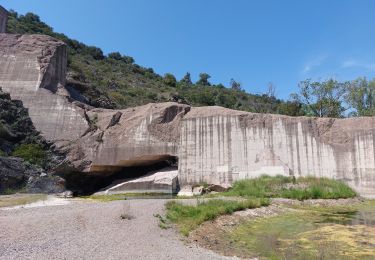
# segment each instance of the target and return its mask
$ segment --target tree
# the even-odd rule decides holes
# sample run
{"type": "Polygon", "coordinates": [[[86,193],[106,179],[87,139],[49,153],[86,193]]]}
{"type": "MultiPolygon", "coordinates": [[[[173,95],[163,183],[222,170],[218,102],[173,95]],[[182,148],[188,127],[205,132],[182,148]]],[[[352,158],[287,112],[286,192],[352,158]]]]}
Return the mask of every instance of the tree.
{"type": "Polygon", "coordinates": [[[281,102],[278,107],[278,113],[280,114],[292,116],[303,116],[304,114],[303,108],[302,104],[297,101],[288,101],[286,102],[281,102]]]}
{"type": "Polygon", "coordinates": [[[128,56],[124,56],[122,55],[118,52],[113,52],[108,54],[108,58],[116,60],[126,62],[124,63],[130,64],[134,63],[134,59],[132,57],[128,56]]]}
{"type": "Polygon", "coordinates": [[[347,86],[348,82],[342,83],[332,79],[322,82],[311,82],[311,80],[306,80],[299,83],[299,93],[291,95],[292,99],[303,104],[305,104],[308,110],[307,113],[313,116],[322,117],[343,117],[343,113],[347,110],[344,106],[344,96],[347,86]]]}
{"type": "Polygon", "coordinates": [[[266,95],[269,97],[275,97],[276,89],[275,85],[271,82],[269,82],[267,86],[267,90],[266,95]]]}
{"type": "Polygon", "coordinates": [[[174,75],[170,73],[166,73],[164,76],[163,81],[166,85],[168,85],[172,87],[176,87],[176,83],[177,83],[176,79],[174,75]]]}
{"type": "Polygon", "coordinates": [[[117,60],[121,60],[122,59],[122,55],[118,52],[111,52],[113,53],[109,53],[108,56],[109,58],[117,60]]]}
{"type": "Polygon", "coordinates": [[[87,54],[91,56],[96,60],[100,60],[104,59],[104,55],[101,49],[94,46],[87,46],[86,49],[87,54]]]}
{"type": "Polygon", "coordinates": [[[207,80],[212,77],[209,74],[205,73],[200,73],[199,75],[199,79],[196,84],[205,86],[209,86],[212,84],[207,80]]]}
{"type": "Polygon", "coordinates": [[[375,80],[367,81],[366,78],[358,78],[357,80],[351,81],[347,88],[345,99],[346,102],[355,110],[351,112],[351,116],[375,116],[375,80]]]}
{"type": "Polygon", "coordinates": [[[187,72],[183,78],[182,78],[180,82],[185,84],[188,85],[192,85],[191,76],[189,72],[187,72]]]}
{"type": "Polygon", "coordinates": [[[230,81],[230,83],[231,89],[239,91],[241,90],[241,83],[236,81],[232,78],[230,81]]]}

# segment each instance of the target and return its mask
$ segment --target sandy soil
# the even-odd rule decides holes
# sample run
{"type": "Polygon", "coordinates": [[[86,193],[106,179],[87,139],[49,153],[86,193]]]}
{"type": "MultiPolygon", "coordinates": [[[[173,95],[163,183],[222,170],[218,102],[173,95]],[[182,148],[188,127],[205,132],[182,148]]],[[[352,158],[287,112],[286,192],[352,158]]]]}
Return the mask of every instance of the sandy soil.
{"type": "Polygon", "coordinates": [[[14,210],[0,210],[0,259],[99,259],[234,259],[224,257],[185,241],[172,229],[165,230],[158,227],[158,219],[152,216],[157,213],[162,214],[165,200],[138,200],[103,202],[74,201],[67,205],[12,209],[14,210]],[[132,215],[134,219],[124,220],[119,216],[124,213],[132,215]]]}

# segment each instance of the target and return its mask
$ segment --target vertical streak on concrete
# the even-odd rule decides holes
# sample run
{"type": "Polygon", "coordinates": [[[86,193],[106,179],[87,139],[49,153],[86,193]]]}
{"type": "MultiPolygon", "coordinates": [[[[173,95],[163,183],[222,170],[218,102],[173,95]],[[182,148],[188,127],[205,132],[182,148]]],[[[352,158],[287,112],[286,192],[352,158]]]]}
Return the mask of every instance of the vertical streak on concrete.
{"type": "MultiPolygon", "coordinates": [[[[312,175],[343,180],[363,194],[375,196],[375,149],[374,145],[375,119],[371,119],[373,123],[368,124],[369,131],[359,131],[358,122],[354,122],[355,129],[349,126],[348,122],[355,119],[339,120],[331,120],[308,118],[295,118],[273,115],[252,114],[243,112],[240,116],[236,110],[232,115],[227,113],[208,116],[198,116],[207,120],[196,120],[193,124],[204,124],[204,126],[193,126],[197,130],[193,132],[186,132],[187,135],[200,135],[183,138],[181,146],[188,148],[183,152],[189,155],[189,143],[192,138],[204,138],[200,141],[203,157],[197,155],[195,161],[182,156],[180,160],[188,159],[179,170],[180,179],[185,180],[188,173],[190,177],[189,183],[203,182],[214,183],[230,183],[238,179],[255,177],[264,174],[277,175],[275,174],[303,176],[312,175]]],[[[187,125],[192,124],[194,116],[183,119],[182,124],[187,125]]]]}
{"type": "Polygon", "coordinates": [[[0,7],[0,33],[6,33],[8,17],[8,13],[1,5],[0,7]]]}

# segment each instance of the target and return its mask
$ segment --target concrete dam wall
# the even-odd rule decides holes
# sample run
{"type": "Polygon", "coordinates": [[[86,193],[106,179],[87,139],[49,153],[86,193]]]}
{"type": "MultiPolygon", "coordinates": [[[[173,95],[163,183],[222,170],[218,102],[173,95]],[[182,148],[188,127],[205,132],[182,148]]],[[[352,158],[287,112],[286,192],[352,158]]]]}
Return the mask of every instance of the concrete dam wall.
{"type": "Polygon", "coordinates": [[[88,128],[88,124],[85,119],[83,110],[68,101],[68,95],[64,87],[65,82],[67,61],[66,47],[64,43],[48,36],[42,35],[22,35],[0,34],[0,86],[6,92],[11,94],[12,99],[22,100],[25,107],[29,109],[30,116],[34,124],[37,128],[48,140],[55,141],[72,141],[78,139],[84,132],[88,128]]]}
{"type": "Polygon", "coordinates": [[[365,196],[375,196],[375,154],[374,149],[375,117],[342,119],[295,117],[265,114],[256,114],[216,107],[195,107],[171,102],[167,103],[152,104],[120,110],[94,108],[74,100],[65,87],[65,81],[67,66],[66,48],[65,44],[48,36],[38,35],[20,35],[0,34],[0,86],[14,98],[23,101],[37,130],[48,140],[54,142],[58,148],[65,152],[74,176],[68,176],[84,187],[96,175],[95,185],[109,176],[114,176],[120,172],[126,176],[128,167],[149,167],[155,170],[159,170],[155,165],[178,157],[178,177],[180,186],[203,183],[222,184],[229,184],[236,180],[255,177],[265,174],[271,175],[316,176],[343,180],[365,196]]]}
{"type": "Polygon", "coordinates": [[[7,22],[8,18],[8,13],[1,5],[0,8],[0,33],[6,33],[7,22]]]}
{"type": "Polygon", "coordinates": [[[272,175],[282,175],[327,177],[345,181],[363,195],[375,196],[375,157],[374,148],[375,118],[361,118],[339,119],[298,117],[264,114],[256,114],[230,110],[219,107],[204,107],[202,108],[194,108],[183,119],[180,139],[179,162],[179,180],[181,185],[204,183],[231,183],[236,180],[255,177],[265,174],[272,175]]]}

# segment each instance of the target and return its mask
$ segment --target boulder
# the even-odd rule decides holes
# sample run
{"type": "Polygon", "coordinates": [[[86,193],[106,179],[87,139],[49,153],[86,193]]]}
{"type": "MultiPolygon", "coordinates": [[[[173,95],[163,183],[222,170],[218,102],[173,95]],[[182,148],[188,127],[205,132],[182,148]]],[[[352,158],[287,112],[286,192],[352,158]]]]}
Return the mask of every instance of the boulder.
{"type": "Polygon", "coordinates": [[[204,194],[205,190],[203,186],[194,186],[192,192],[194,196],[200,195],[204,194]]]}
{"type": "Polygon", "coordinates": [[[65,191],[65,181],[62,177],[44,174],[43,173],[38,176],[30,176],[27,182],[26,189],[27,193],[60,193],[64,191],[65,191]]]}
{"type": "Polygon", "coordinates": [[[177,196],[182,196],[186,197],[184,196],[189,197],[194,196],[193,189],[193,187],[189,185],[186,185],[182,187],[178,193],[177,196]]]}
{"type": "Polygon", "coordinates": [[[64,184],[64,180],[59,177],[49,175],[43,172],[43,170],[36,167],[25,162],[23,159],[14,157],[0,157],[0,193],[8,192],[23,191],[30,193],[52,193],[61,192],[65,189],[64,184]]]}
{"type": "Polygon", "coordinates": [[[224,192],[229,190],[232,186],[229,184],[212,184],[210,185],[205,189],[209,192],[224,192]]]}
{"type": "Polygon", "coordinates": [[[23,188],[26,184],[29,175],[36,175],[40,173],[36,169],[30,168],[26,169],[26,167],[23,160],[19,158],[0,157],[0,193],[8,192],[11,190],[19,190],[23,188]]]}

